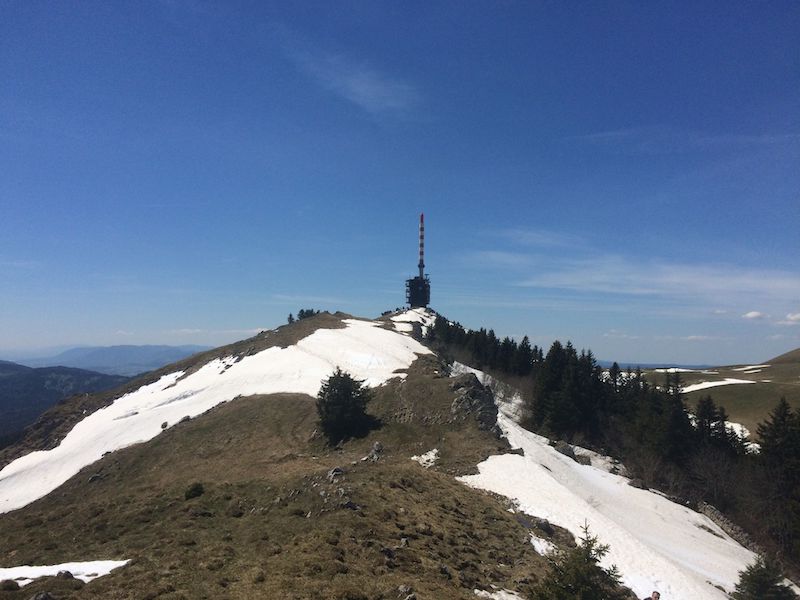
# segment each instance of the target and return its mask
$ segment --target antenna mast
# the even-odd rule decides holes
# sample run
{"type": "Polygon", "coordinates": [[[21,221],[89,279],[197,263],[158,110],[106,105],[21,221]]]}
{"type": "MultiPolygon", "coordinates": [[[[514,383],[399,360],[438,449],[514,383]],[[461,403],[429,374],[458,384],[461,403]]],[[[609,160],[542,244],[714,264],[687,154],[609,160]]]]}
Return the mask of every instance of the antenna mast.
{"type": "Polygon", "coordinates": [[[424,213],[420,213],[419,232],[419,261],[418,265],[419,271],[419,277],[424,280],[424,217],[424,213]]]}

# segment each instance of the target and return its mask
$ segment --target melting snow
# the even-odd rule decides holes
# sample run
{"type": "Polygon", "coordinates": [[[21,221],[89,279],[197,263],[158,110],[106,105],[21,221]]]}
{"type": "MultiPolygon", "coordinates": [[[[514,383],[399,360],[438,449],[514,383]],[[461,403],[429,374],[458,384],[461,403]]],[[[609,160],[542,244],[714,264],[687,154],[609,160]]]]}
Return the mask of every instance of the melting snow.
{"type": "Polygon", "coordinates": [[[687,393],[695,391],[719,386],[735,384],[752,384],[757,382],[750,380],[744,380],[732,378],[725,378],[724,380],[716,381],[703,382],[683,387],[682,392],[687,393]]]}
{"type": "Polygon", "coordinates": [[[411,337],[387,330],[372,322],[348,319],[343,329],[320,329],[287,348],[273,347],[237,361],[232,357],[214,360],[182,379],[183,372],[175,372],[118,399],[111,405],[87,416],[72,429],[59,446],[51,450],[33,452],[10,463],[0,473],[0,513],[20,508],[54,490],[86,466],[100,459],[104,453],[149,440],[161,433],[161,423],[173,424],[186,416],[194,417],[219,404],[240,396],[289,392],[316,395],[323,380],[338,366],[373,388],[394,377],[405,377],[394,371],[409,367],[417,355],[431,352],[411,337]]]}
{"type": "Polygon", "coordinates": [[[543,556],[551,553],[555,551],[556,547],[553,543],[546,539],[540,538],[533,534],[531,534],[531,542],[536,552],[543,556]]]}
{"type": "Polygon", "coordinates": [[[722,600],[727,597],[714,584],[732,590],[738,578],[738,573],[754,560],[755,555],[735,542],[706,517],[670,501],[655,493],[630,486],[627,479],[590,466],[584,466],[556,452],[545,439],[524,429],[501,413],[498,420],[512,447],[524,449],[524,456],[509,454],[493,456],[478,465],[479,474],[458,478],[469,485],[504,495],[516,501],[525,513],[546,519],[578,536],[584,523],[588,523],[591,533],[611,547],[603,562],[604,566],[618,565],[623,582],[640,596],[658,588],[664,597],[703,600],[722,600]]]}
{"type": "Polygon", "coordinates": [[[432,310],[425,308],[413,308],[391,317],[391,319],[396,325],[399,323],[419,323],[421,326],[423,336],[427,335],[428,329],[434,325],[436,317],[436,315],[432,310]]]}
{"type": "Polygon", "coordinates": [[[57,575],[59,571],[68,571],[76,578],[86,582],[108,574],[113,570],[126,565],[129,561],[102,560],[98,561],[74,562],[45,566],[22,566],[6,568],[0,567],[0,580],[15,580],[21,587],[29,584],[37,578],[57,575]]]}
{"type": "Polygon", "coordinates": [[[745,366],[733,368],[730,370],[735,371],[747,371],[753,369],[761,369],[770,367],[772,365],[766,364],[762,364],[764,365],[755,365],[745,366]]]}
{"type": "Polygon", "coordinates": [[[494,600],[523,600],[523,597],[512,591],[503,589],[491,592],[475,589],[474,594],[480,598],[486,598],[494,600]]]}
{"type": "Polygon", "coordinates": [[[439,453],[438,449],[434,448],[428,452],[421,455],[416,455],[411,457],[411,460],[418,462],[421,465],[426,468],[432,467],[438,459],[438,455],[439,453]]]}

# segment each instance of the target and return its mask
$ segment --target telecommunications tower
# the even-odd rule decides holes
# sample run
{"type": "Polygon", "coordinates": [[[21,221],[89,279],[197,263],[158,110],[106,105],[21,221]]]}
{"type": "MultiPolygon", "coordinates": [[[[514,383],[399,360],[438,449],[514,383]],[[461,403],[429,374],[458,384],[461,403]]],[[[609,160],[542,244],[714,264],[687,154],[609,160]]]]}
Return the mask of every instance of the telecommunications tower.
{"type": "Polygon", "coordinates": [[[418,275],[406,281],[406,301],[411,308],[426,307],[430,302],[430,281],[428,276],[424,274],[424,214],[421,213],[419,224],[419,261],[418,265],[419,271],[418,275]]]}

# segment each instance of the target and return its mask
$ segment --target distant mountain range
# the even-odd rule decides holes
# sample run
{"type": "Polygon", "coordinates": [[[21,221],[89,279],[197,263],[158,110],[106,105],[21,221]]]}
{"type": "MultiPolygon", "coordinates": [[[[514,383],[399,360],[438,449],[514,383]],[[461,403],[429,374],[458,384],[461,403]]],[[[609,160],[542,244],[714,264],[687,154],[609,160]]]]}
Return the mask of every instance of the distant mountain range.
{"type": "Polygon", "coordinates": [[[127,381],[127,376],[110,375],[74,368],[56,367],[33,368],[6,361],[0,361],[0,446],[9,441],[24,428],[29,425],[42,413],[60,400],[79,393],[91,393],[105,390],[118,386],[127,381]]]}
{"type": "Polygon", "coordinates": [[[69,349],[53,356],[40,358],[20,359],[17,363],[30,367],[43,367],[62,366],[88,370],[111,375],[134,376],[180,360],[210,348],[205,346],[190,345],[178,346],[156,345],[119,345],[102,347],[78,347],[69,349]]]}

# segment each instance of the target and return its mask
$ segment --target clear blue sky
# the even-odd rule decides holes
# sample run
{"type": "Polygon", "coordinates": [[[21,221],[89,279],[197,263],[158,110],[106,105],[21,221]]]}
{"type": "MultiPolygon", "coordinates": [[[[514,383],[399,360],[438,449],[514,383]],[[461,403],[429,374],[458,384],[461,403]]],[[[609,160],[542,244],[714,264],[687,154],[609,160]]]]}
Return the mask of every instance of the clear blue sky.
{"type": "Polygon", "coordinates": [[[301,306],[372,316],[404,303],[404,279],[415,273],[417,214],[426,211],[433,308],[470,327],[484,326],[546,346],[556,337],[593,350],[599,358],[646,362],[723,363],[758,361],[800,346],[800,7],[799,2],[226,2],[169,0],[144,2],[10,2],[0,4],[0,347],[7,356],[45,346],[124,343],[219,344],[280,324],[301,306]]]}

